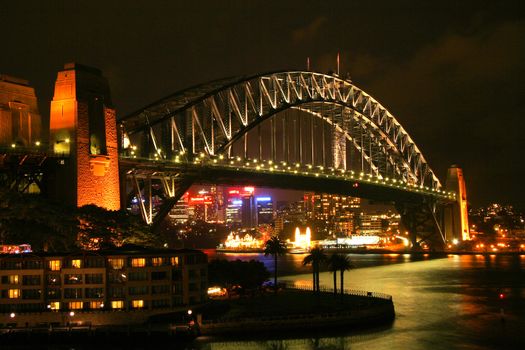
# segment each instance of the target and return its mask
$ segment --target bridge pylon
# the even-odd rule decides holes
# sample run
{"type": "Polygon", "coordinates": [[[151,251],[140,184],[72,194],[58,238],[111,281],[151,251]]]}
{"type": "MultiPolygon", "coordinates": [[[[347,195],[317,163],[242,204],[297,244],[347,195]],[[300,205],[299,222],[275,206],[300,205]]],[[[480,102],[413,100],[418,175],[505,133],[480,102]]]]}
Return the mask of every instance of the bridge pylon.
{"type": "Polygon", "coordinates": [[[50,138],[49,143],[50,151],[57,156],[56,163],[51,165],[51,172],[48,176],[49,195],[67,204],[78,206],[93,204],[112,210],[120,210],[118,151],[116,117],[111,101],[109,87],[107,80],[98,69],[70,62],[58,73],[50,113],[50,138]]]}
{"type": "Polygon", "coordinates": [[[466,188],[462,169],[458,165],[453,165],[448,169],[445,187],[447,191],[452,191],[456,193],[456,201],[447,205],[444,210],[444,225],[445,235],[448,242],[458,242],[470,239],[469,235],[468,214],[466,188]]]}

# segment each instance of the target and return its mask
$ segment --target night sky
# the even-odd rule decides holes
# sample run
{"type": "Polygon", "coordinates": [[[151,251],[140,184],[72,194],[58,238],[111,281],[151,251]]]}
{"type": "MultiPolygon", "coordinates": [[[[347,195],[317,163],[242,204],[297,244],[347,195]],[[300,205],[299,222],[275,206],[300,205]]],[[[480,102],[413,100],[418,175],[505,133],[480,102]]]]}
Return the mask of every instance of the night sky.
{"type": "Polygon", "coordinates": [[[392,112],[413,138],[440,179],[444,182],[446,167],[458,163],[464,170],[470,202],[475,206],[496,202],[513,204],[525,210],[525,20],[524,1],[441,1],[437,2],[409,1],[155,1],[72,1],[19,1],[0,2],[0,25],[1,37],[0,72],[28,79],[37,90],[41,113],[47,118],[56,73],[67,62],[75,61],[100,68],[109,79],[114,103],[120,117],[178,90],[217,78],[286,69],[305,69],[306,57],[310,57],[312,70],[327,72],[335,69],[337,52],[341,52],[341,72],[350,72],[353,82],[376,98],[392,112]]]}

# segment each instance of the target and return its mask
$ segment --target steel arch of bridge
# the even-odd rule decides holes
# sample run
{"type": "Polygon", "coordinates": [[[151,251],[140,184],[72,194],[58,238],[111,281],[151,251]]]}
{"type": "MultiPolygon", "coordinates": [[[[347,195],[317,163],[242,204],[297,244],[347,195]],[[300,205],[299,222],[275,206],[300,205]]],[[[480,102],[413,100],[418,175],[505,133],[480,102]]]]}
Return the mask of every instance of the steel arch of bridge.
{"type": "MultiPolygon", "coordinates": [[[[346,169],[346,145],[358,151],[361,157],[360,172],[381,179],[395,178],[410,186],[441,192],[441,183],[429,166],[420,150],[409,135],[392,114],[371,96],[348,81],[333,75],[301,71],[289,71],[257,75],[249,77],[224,79],[186,89],[163,99],[119,120],[124,157],[188,164],[195,164],[207,159],[231,159],[232,146],[252,129],[278,113],[291,109],[301,110],[331,125],[332,139],[338,134],[346,139],[343,159],[334,159],[332,167],[346,169]]],[[[128,172],[137,193],[142,197],[147,196],[138,181],[142,178],[147,183],[154,175],[160,179],[167,198],[177,197],[174,178],[184,178],[179,174],[145,173],[138,167],[128,172]]],[[[148,223],[153,219],[151,200],[148,208],[143,206],[142,213],[148,223]]],[[[274,136],[272,137],[270,159],[275,158],[274,136]]],[[[333,145],[323,145],[323,158],[326,146],[338,154],[333,145]]],[[[315,163],[313,145],[309,163],[315,163]]]]}

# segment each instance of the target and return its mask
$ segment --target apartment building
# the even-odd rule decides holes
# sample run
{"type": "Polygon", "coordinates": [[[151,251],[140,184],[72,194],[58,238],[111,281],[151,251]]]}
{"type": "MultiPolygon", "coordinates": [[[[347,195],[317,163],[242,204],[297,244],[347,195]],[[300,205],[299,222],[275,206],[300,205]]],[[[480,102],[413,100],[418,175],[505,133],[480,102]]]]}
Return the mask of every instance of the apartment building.
{"type": "Polygon", "coordinates": [[[207,256],[200,251],[194,250],[148,249],[134,246],[97,251],[83,251],[66,254],[39,253],[7,254],[0,255],[0,313],[14,313],[56,311],[149,310],[184,307],[205,302],[207,298],[207,256]]]}

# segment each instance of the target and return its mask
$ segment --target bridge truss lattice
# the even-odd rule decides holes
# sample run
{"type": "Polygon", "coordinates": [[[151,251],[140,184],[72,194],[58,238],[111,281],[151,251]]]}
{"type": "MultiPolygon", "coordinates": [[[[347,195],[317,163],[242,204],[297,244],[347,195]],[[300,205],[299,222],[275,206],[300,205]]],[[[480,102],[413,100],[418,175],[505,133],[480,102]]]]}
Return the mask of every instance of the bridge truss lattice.
{"type": "Polygon", "coordinates": [[[186,89],[165,98],[119,120],[122,154],[121,159],[129,158],[131,166],[126,173],[134,187],[138,198],[150,197],[140,202],[143,216],[147,222],[153,222],[152,190],[145,187],[153,180],[159,180],[165,196],[164,215],[191,182],[184,174],[184,167],[202,165],[248,167],[285,168],[294,165],[300,169],[314,169],[346,172],[383,181],[393,181],[406,187],[442,193],[441,184],[415,143],[394,116],[375,99],[349,81],[333,75],[301,71],[287,71],[237,78],[224,79],[186,89]],[[153,164],[170,165],[160,167],[153,164]]]}

